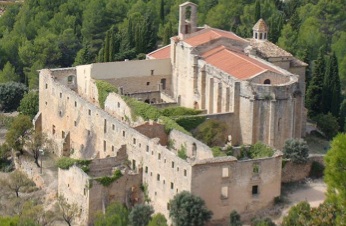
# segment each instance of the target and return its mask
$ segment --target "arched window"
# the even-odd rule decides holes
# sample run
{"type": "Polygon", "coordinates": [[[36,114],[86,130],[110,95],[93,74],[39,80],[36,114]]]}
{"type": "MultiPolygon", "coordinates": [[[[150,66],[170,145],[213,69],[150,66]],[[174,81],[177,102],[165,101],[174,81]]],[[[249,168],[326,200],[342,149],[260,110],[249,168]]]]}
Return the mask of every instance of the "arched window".
{"type": "Polygon", "coordinates": [[[147,98],[144,102],[149,104],[150,102],[149,98],[148,100],[147,98]]]}
{"type": "Polygon", "coordinates": [[[192,146],[192,156],[195,157],[197,153],[197,148],[196,143],[193,143],[192,146]]]}
{"type": "Polygon", "coordinates": [[[266,79],[265,81],[264,79],[264,84],[271,84],[271,83],[270,79],[266,79]]]}

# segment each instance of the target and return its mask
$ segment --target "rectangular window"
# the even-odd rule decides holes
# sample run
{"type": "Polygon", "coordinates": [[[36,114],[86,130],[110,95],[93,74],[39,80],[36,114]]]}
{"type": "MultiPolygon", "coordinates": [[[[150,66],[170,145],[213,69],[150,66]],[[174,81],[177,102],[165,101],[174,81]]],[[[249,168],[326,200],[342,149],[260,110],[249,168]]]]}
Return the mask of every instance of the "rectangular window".
{"type": "Polygon", "coordinates": [[[126,132],[124,130],[123,132],[123,137],[127,136],[126,135],[126,132]]]}
{"type": "Polygon", "coordinates": [[[115,151],[113,144],[112,146],[112,152],[114,152],[114,149],[115,151]]]}
{"type": "Polygon", "coordinates": [[[74,107],[77,107],[77,103],[76,100],[74,105],[76,106],[74,107]]]}
{"type": "Polygon", "coordinates": [[[62,131],[62,138],[65,138],[65,133],[66,132],[62,131]]]}
{"type": "Polygon", "coordinates": [[[89,108],[88,113],[90,117],[91,114],[91,110],[89,108]]]}
{"type": "Polygon", "coordinates": [[[173,160],[171,166],[172,164],[172,168],[174,168],[174,163],[173,160]]]}
{"type": "Polygon", "coordinates": [[[136,139],[134,137],[133,139],[133,143],[135,146],[136,142],[136,139]]]}
{"type": "Polygon", "coordinates": [[[62,93],[60,93],[60,98],[62,98],[62,93]]]}
{"type": "Polygon", "coordinates": [[[74,122],[74,126],[76,127],[77,126],[77,122],[75,120],[74,122]]]}
{"type": "Polygon", "coordinates": [[[149,152],[149,146],[147,144],[146,148],[146,152],[149,152]]]}
{"type": "Polygon", "coordinates": [[[104,119],[104,133],[107,133],[107,121],[108,120],[104,119]]]}
{"type": "Polygon", "coordinates": [[[106,150],[106,141],[104,139],[103,144],[103,148],[105,152],[106,150]]]}
{"type": "Polygon", "coordinates": [[[161,157],[161,153],[158,153],[158,158],[160,161],[161,157]]]}
{"type": "Polygon", "coordinates": [[[175,183],[171,182],[171,189],[174,189],[174,184],[175,183]]]}
{"type": "Polygon", "coordinates": [[[148,173],[148,167],[146,165],[145,169],[145,173],[148,173]]]}
{"type": "Polygon", "coordinates": [[[48,88],[48,84],[46,82],[45,86],[46,90],[48,88]]]}
{"type": "Polygon", "coordinates": [[[252,195],[258,195],[258,185],[254,185],[253,187],[252,185],[252,195]]]}
{"type": "Polygon", "coordinates": [[[222,170],[222,176],[223,178],[228,177],[229,177],[229,168],[227,167],[223,167],[222,170]]]}
{"type": "Polygon", "coordinates": [[[157,174],[157,181],[160,181],[160,174],[157,174]]]}
{"type": "Polygon", "coordinates": [[[112,129],[115,130],[115,126],[116,125],[112,124],[112,129]]]}
{"type": "Polygon", "coordinates": [[[54,136],[55,132],[55,127],[56,129],[55,125],[52,125],[52,133],[54,136]]]}
{"type": "Polygon", "coordinates": [[[187,170],[184,170],[184,176],[187,176],[187,170]]]}
{"type": "Polygon", "coordinates": [[[89,136],[91,135],[91,131],[89,130],[87,130],[88,137],[89,136]]]}
{"type": "Polygon", "coordinates": [[[253,174],[259,174],[260,169],[259,164],[254,164],[253,167],[253,174]]]}
{"type": "Polygon", "coordinates": [[[227,186],[223,186],[221,189],[221,198],[225,199],[228,198],[228,187],[227,186]]]}

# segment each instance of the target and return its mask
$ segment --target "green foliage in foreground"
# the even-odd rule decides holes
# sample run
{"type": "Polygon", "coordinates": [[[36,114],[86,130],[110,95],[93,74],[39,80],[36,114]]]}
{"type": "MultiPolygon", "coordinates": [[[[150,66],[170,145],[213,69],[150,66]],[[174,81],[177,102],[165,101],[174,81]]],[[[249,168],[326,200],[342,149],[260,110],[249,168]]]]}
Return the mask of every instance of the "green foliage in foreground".
{"type": "Polygon", "coordinates": [[[309,153],[309,149],[306,141],[302,139],[289,139],[285,141],[284,149],[283,147],[284,158],[288,158],[292,160],[292,162],[300,164],[302,163],[306,163],[308,159],[309,153]]]}
{"type": "Polygon", "coordinates": [[[5,226],[14,226],[18,225],[19,220],[19,216],[15,216],[11,217],[7,216],[0,216],[0,225],[5,226]]]}
{"type": "Polygon", "coordinates": [[[98,100],[100,105],[103,110],[104,108],[105,102],[108,95],[113,92],[117,93],[118,91],[116,87],[109,83],[105,81],[100,80],[96,80],[96,84],[98,91],[98,100]]]}
{"type": "Polygon", "coordinates": [[[118,179],[123,176],[123,175],[120,170],[116,170],[112,176],[111,177],[105,176],[100,178],[94,179],[104,186],[108,186],[118,179]]]}
{"type": "Polygon", "coordinates": [[[149,226],[168,226],[167,221],[164,215],[160,213],[156,213],[158,214],[154,214],[148,225],[149,226]]]}
{"type": "Polygon", "coordinates": [[[140,204],[134,206],[129,215],[129,220],[131,224],[131,226],[147,226],[150,220],[151,220],[151,216],[154,212],[153,207],[149,205],[144,204],[140,204]]]}
{"type": "Polygon", "coordinates": [[[257,142],[257,143],[251,146],[250,147],[248,151],[248,157],[252,159],[264,158],[273,156],[274,152],[274,150],[268,146],[260,142],[257,142]]]}
{"type": "Polygon", "coordinates": [[[31,119],[33,119],[38,112],[39,110],[39,93],[36,91],[31,91],[27,93],[26,93],[23,98],[20,102],[20,106],[18,107],[18,111],[23,114],[26,115],[30,116],[31,119]]]}
{"type": "Polygon", "coordinates": [[[79,167],[85,172],[87,173],[89,170],[89,165],[91,162],[91,160],[80,160],[67,157],[62,157],[58,159],[57,163],[56,163],[59,168],[67,170],[68,169],[75,164],[79,167]]]}
{"type": "Polygon", "coordinates": [[[174,196],[173,200],[170,201],[170,206],[169,215],[173,221],[174,225],[183,226],[188,226],[195,225],[202,226],[212,218],[212,212],[206,208],[204,200],[197,196],[193,195],[186,191],[184,191],[174,196]]]}
{"type": "Polygon", "coordinates": [[[128,217],[129,213],[126,207],[123,205],[119,203],[112,203],[106,208],[106,212],[104,215],[102,212],[98,212],[96,215],[95,223],[94,221],[95,226],[113,226],[115,225],[120,226],[128,226],[129,222],[128,217]]]}
{"type": "Polygon", "coordinates": [[[315,117],[314,120],[316,121],[317,125],[317,126],[324,134],[328,139],[332,139],[338,132],[339,128],[339,125],[337,119],[330,113],[326,114],[321,114],[315,117]]]}

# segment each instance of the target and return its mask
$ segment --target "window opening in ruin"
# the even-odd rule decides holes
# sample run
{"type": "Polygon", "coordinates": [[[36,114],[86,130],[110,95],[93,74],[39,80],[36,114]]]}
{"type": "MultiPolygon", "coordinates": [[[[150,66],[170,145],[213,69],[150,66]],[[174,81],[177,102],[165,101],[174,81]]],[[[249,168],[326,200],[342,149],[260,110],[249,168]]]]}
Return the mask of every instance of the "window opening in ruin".
{"type": "Polygon", "coordinates": [[[87,130],[88,137],[89,136],[91,135],[91,131],[89,130],[87,130]]]}
{"type": "Polygon", "coordinates": [[[112,130],[115,130],[115,126],[116,125],[112,124],[112,130]]]}
{"type": "Polygon", "coordinates": [[[52,133],[54,136],[55,132],[55,127],[56,129],[55,125],[52,125],[52,133]]]}
{"type": "Polygon", "coordinates": [[[68,84],[74,83],[74,77],[75,76],[72,75],[68,76],[67,80],[68,82],[68,84]]]}
{"type": "Polygon", "coordinates": [[[187,176],[187,170],[184,170],[184,176],[187,176]]]}
{"type": "Polygon", "coordinates": [[[166,79],[161,79],[161,86],[162,90],[165,90],[166,88],[166,79]]]}
{"type": "Polygon", "coordinates": [[[150,99],[146,99],[144,102],[149,104],[150,103],[150,99]]]}
{"type": "Polygon", "coordinates": [[[45,102],[45,105],[47,105],[47,102],[45,102]]]}
{"type": "Polygon", "coordinates": [[[65,138],[65,133],[66,132],[62,131],[62,138],[65,138]]]}
{"type": "Polygon", "coordinates": [[[59,111],[59,116],[62,117],[62,111],[59,111]]]}
{"type": "Polygon", "coordinates": [[[75,100],[75,107],[77,107],[77,102],[75,100]]]}
{"type": "Polygon", "coordinates": [[[166,163],[166,159],[164,159],[164,163],[166,163]]]}
{"type": "Polygon", "coordinates": [[[174,168],[174,162],[172,160],[172,168],[174,168]]]}
{"type": "Polygon", "coordinates": [[[91,110],[89,108],[88,113],[90,117],[91,114],[91,110]]]}
{"type": "Polygon", "coordinates": [[[260,168],[258,164],[254,164],[253,167],[253,173],[255,174],[259,174],[259,172],[260,168]]]}
{"type": "Polygon", "coordinates": [[[147,144],[146,148],[146,152],[149,152],[149,146],[147,144]]]}
{"type": "Polygon", "coordinates": [[[151,154],[154,155],[154,152],[152,150],[151,154]]]}
{"type": "Polygon", "coordinates": [[[151,70],[151,75],[154,75],[154,70],[151,70]]]}
{"type": "Polygon", "coordinates": [[[86,189],[84,187],[84,195],[86,195],[86,189]]]}
{"type": "Polygon", "coordinates": [[[158,158],[160,161],[161,157],[161,153],[158,153],[158,158]]]}
{"type": "Polygon", "coordinates": [[[267,35],[265,32],[264,35],[264,39],[268,38],[266,37],[267,35]]]}
{"type": "Polygon", "coordinates": [[[176,193],[180,192],[178,191],[180,190],[176,189],[176,193]]]}
{"type": "Polygon", "coordinates": [[[145,169],[145,173],[148,173],[148,167],[146,165],[145,169]]]}
{"type": "Polygon", "coordinates": [[[157,174],[157,181],[160,181],[160,174],[157,174]]]}
{"type": "Polygon", "coordinates": [[[264,79],[264,84],[271,84],[271,80],[270,79],[266,79],[265,81],[264,79]]]}
{"type": "Polygon", "coordinates": [[[60,93],[60,98],[62,98],[62,93],[60,93]]]}
{"type": "Polygon", "coordinates": [[[163,180],[163,184],[165,184],[165,180],[163,180]]]}
{"type": "Polygon", "coordinates": [[[147,82],[146,85],[149,86],[150,84],[150,82],[147,82]]]}
{"type": "Polygon", "coordinates": [[[123,137],[127,136],[126,135],[126,132],[124,130],[123,132],[123,137]]]}
{"type": "Polygon", "coordinates": [[[106,150],[106,141],[104,139],[103,144],[103,148],[105,152],[106,150]]]}
{"type": "Polygon", "coordinates": [[[136,138],[133,138],[133,144],[136,144],[136,138]]]}
{"type": "Polygon", "coordinates": [[[189,34],[190,32],[190,27],[187,23],[187,25],[185,25],[185,34],[189,34]]]}
{"type": "Polygon", "coordinates": [[[258,195],[258,185],[254,185],[253,187],[252,185],[252,195],[258,195]]]}
{"type": "Polygon", "coordinates": [[[48,88],[48,84],[46,82],[45,86],[46,90],[48,88]]]}
{"type": "Polygon", "coordinates": [[[179,172],[179,167],[177,167],[177,171],[179,172]]]}
{"type": "Polygon", "coordinates": [[[114,152],[114,149],[115,151],[113,144],[112,146],[112,152],[114,152]]]}
{"type": "Polygon", "coordinates": [[[174,189],[174,184],[175,183],[171,182],[171,189],[174,189]]]}
{"type": "Polygon", "coordinates": [[[193,143],[192,146],[192,157],[195,157],[197,153],[197,147],[196,143],[193,143]]]}
{"type": "Polygon", "coordinates": [[[135,170],[136,168],[136,160],[132,160],[132,169],[135,170]]]}
{"type": "Polygon", "coordinates": [[[74,122],[74,126],[76,127],[77,126],[77,122],[75,120],[74,122]]]}
{"type": "Polygon", "coordinates": [[[227,186],[223,186],[221,189],[221,198],[224,199],[228,198],[228,187],[227,186]]]}
{"type": "Polygon", "coordinates": [[[152,172],[150,172],[150,176],[152,176],[152,172]]]}
{"type": "Polygon", "coordinates": [[[157,192],[154,193],[156,197],[157,193],[157,192]]]}
{"type": "Polygon", "coordinates": [[[120,107],[120,103],[118,101],[117,105],[119,109],[120,107]]]}
{"type": "Polygon", "coordinates": [[[279,117],[278,124],[278,132],[280,132],[280,131],[281,117],[280,119],[279,117]]]}
{"type": "Polygon", "coordinates": [[[229,177],[229,168],[227,167],[223,167],[222,170],[222,176],[223,178],[228,177],[229,177]]]}
{"type": "Polygon", "coordinates": [[[107,131],[107,121],[108,120],[104,119],[104,133],[108,132],[107,131]]]}
{"type": "Polygon", "coordinates": [[[153,98],[151,101],[152,104],[156,103],[156,98],[153,98]]]}

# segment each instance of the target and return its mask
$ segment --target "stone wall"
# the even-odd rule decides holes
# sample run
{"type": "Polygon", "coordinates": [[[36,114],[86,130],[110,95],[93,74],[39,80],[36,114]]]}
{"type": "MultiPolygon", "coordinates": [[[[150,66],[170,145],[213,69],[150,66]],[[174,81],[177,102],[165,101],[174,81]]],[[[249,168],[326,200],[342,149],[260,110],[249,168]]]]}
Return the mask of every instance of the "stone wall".
{"type": "Polygon", "coordinates": [[[294,163],[288,159],[287,163],[286,161],[283,162],[282,175],[281,179],[282,183],[287,183],[301,181],[309,177],[310,176],[311,166],[314,161],[318,162],[323,165],[324,165],[324,155],[316,155],[312,156],[310,156],[309,155],[308,162],[304,164],[300,164],[294,163]]]}
{"type": "Polygon", "coordinates": [[[226,222],[229,221],[229,214],[234,210],[241,214],[249,214],[272,205],[275,197],[280,196],[281,182],[281,155],[276,155],[270,158],[242,161],[238,161],[233,157],[220,157],[195,163],[192,168],[192,185],[191,189],[192,193],[198,195],[205,200],[207,208],[213,211],[213,219],[222,219],[226,222]]]}

